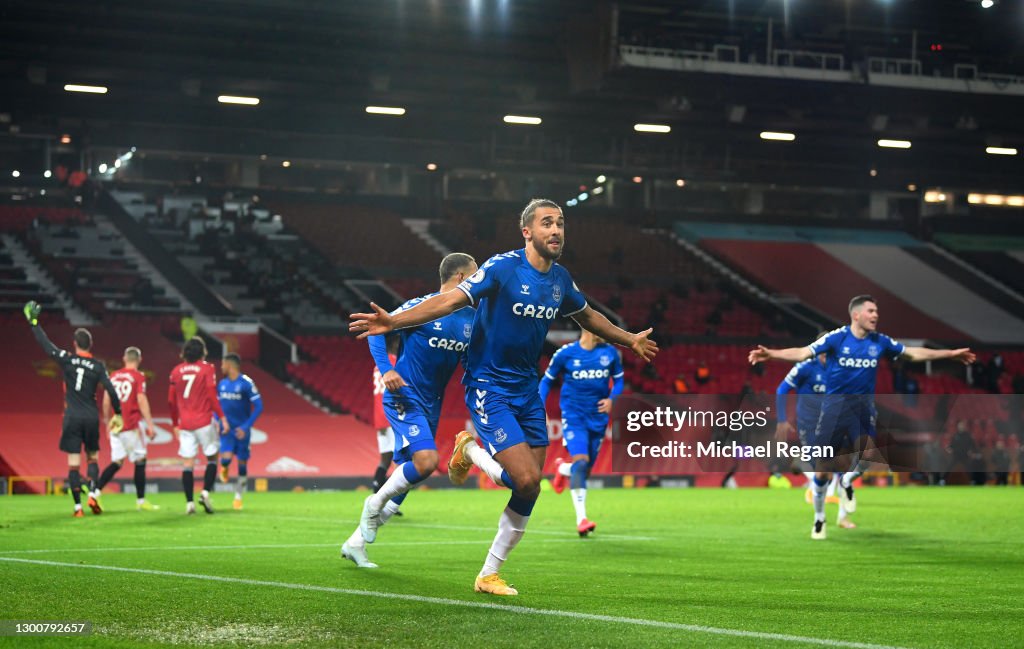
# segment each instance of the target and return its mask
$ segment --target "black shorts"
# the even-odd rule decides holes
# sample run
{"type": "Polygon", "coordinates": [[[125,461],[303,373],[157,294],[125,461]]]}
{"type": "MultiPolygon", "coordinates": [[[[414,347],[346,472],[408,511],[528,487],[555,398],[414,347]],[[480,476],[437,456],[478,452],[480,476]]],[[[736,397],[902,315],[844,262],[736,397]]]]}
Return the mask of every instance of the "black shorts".
{"type": "Polygon", "coordinates": [[[60,450],[66,453],[80,453],[83,444],[87,452],[98,452],[100,447],[99,443],[100,439],[99,423],[97,419],[64,418],[59,446],[60,450]]]}

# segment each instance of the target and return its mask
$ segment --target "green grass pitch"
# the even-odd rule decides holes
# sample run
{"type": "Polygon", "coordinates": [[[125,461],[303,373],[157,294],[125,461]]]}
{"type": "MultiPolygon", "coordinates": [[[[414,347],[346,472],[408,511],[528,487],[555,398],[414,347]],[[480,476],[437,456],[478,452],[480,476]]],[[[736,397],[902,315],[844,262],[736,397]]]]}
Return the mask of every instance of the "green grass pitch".
{"type": "Polygon", "coordinates": [[[497,491],[426,491],[410,494],[401,517],[383,527],[369,554],[382,568],[362,571],[339,557],[338,548],[357,520],[364,492],[249,494],[244,512],[231,511],[229,494],[216,494],[217,514],[186,517],[180,493],[155,495],[160,512],[136,513],[133,496],[107,495],[103,516],[71,519],[69,497],[0,497],[0,619],[91,620],[96,630],[87,638],[0,638],[0,647],[169,647],[174,646],[405,647],[776,647],[880,645],[902,647],[1007,647],[1024,645],[1024,493],[1018,488],[950,488],[861,489],[856,531],[835,527],[835,506],[829,505],[829,539],[821,543],[809,540],[811,511],[800,490],[590,490],[589,512],[599,526],[593,538],[578,539],[568,494],[543,493],[525,537],[502,572],[522,593],[502,600],[471,591],[508,493],[497,491]],[[156,572],[114,571],[110,567],[156,572]]]}

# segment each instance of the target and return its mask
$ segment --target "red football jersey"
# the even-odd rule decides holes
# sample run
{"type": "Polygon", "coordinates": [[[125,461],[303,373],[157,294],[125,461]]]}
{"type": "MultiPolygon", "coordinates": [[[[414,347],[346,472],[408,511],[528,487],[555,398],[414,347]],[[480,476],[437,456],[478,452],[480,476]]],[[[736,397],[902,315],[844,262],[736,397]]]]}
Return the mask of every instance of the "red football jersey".
{"type": "Polygon", "coordinates": [[[168,397],[172,421],[174,425],[186,430],[197,430],[210,424],[214,413],[219,419],[224,417],[216,392],[216,373],[213,365],[205,360],[192,363],[181,363],[171,371],[168,397]]]}
{"type": "MultiPolygon", "coordinates": [[[[378,368],[374,364],[373,373],[373,427],[378,430],[388,428],[390,425],[385,416],[383,406],[383,396],[386,390],[383,380],[378,368]]],[[[389,354],[389,359],[393,367],[397,360],[396,356],[389,354]]]]}
{"type": "Polygon", "coordinates": [[[135,369],[123,368],[110,373],[110,379],[117,393],[121,405],[123,421],[123,430],[130,431],[137,429],[140,421],[141,415],[138,402],[138,396],[146,393],[146,380],[142,373],[135,369]]]}

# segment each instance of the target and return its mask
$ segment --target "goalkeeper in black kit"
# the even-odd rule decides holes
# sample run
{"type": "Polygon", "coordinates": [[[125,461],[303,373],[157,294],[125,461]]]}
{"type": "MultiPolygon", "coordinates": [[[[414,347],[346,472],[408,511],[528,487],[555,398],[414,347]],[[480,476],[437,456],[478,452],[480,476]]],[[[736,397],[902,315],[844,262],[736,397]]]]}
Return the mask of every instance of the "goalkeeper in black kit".
{"type": "MultiPolygon", "coordinates": [[[[42,308],[38,303],[31,301],[25,305],[23,311],[39,344],[60,366],[64,376],[65,407],[59,449],[68,454],[69,475],[68,483],[75,502],[74,518],[83,517],[81,500],[82,482],[80,473],[81,447],[85,445],[91,494],[99,477],[97,460],[99,451],[99,412],[96,400],[97,384],[101,383],[111,398],[111,404],[115,412],[108,425],[109,430],[116,434],[122,427],[120,400],[103,364],[91,355],[92,337],[88,330],[81,328],[74,330],[73,353],[57,348],[48,338],[37,322],[42,308]]],[[[103,513],[98,501],[90,495],[88,503],[94,514],[103,513]]]]}

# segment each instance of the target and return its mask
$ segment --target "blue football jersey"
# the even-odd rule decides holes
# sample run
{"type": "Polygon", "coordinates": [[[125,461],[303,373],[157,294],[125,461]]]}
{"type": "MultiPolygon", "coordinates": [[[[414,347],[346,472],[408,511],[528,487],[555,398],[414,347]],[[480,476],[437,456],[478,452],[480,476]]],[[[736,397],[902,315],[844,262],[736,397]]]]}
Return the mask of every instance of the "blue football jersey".
{"type": "Polygon", "coordinates": [[[262,411],[262,398],[257,387],[251,378],[241,373],[235,381],[225,377],[218,384],[218,399],[225,416],[232,428],[250,428],[262,411]]]}
{"type": "Polygon", "coordinates": [[[500,394],[515,395],[536,392],[538,385],[537,364],[548,331],[555,318],[579,313],[587,307],[586,300],[565,268],[555,263],[547,273],[539,272],[528,263],[525,248],[494,256],[457,287],[469,297],[476,310],[464,379],[466,385],[500,394]]]}
{"type": "Polygon", "coordinates": [[[553,356],[544,374],[545,378],[554,381],[561,373],[563,380],[560,395],[560,402],[563,413],[590,415],[596,413],[598,401],[609,398],[611,394],[610,379],[620,380],[624,375],[618,350],[612,345],[605,343],[598,344],[591,350],[586,350],[576,341],[560,347],[553,356]]]}
{"type": "Polygon", "coordinates": [[[817,422],[823,396],[827,391],[827,365],[823,366],[816,356],[796,364],[784,378],[784,382],[797,393],[797,420],[799,429],[811,427],[817,422]]]}
{"type": "MultiPolygon", "coordinates": [[[[393,403],[402,399],[413,399],[425,408],[425,412],[432,412],[439,408],[448,382],[464,356],[470,341],[473,323],[473,308],[465,307],[440,319],[414,327],[398,330],[402,344],[399,356],[394,368],[408,384],[397,393],[384,391],[384,403],[393,403]]],[[[391,367],[381,367],[380,355],[387,359],[384,337],[379,336],[370,337],[371,350],[383,375],[391,367]]],[[[433,293],[425,296],[409,300],[392,313],[398,313],[412,307],[437,294],[433,293]]]]}
{"type": "Polygon", "coordinates": [[[852,334],[848,325],[834,330],[817,340],[809,346],[815,355],[825,353],[828,359],[828,370],[826,378],[827,394],[860,395],[871,395],[875,394],[877,372],[879,360],[884,357],[896,358],[904,353],[905,346],[886,335],[874,331],[861,340],[852,334]]]}

